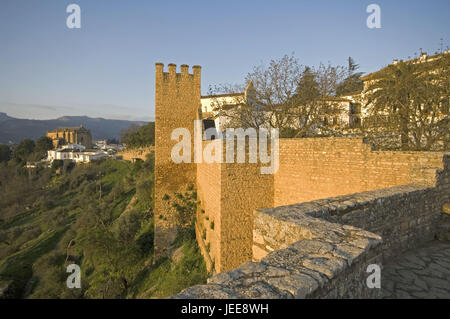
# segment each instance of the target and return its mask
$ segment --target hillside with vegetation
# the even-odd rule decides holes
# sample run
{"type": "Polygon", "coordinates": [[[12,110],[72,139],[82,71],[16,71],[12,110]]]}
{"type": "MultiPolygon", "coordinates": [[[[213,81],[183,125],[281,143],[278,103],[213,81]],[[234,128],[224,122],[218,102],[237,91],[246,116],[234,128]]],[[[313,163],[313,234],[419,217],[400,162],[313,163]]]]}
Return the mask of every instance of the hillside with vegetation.
{"type": "Polygon", "coordinates": [[[8,152],[5,147],[1,147],[0,176],[0,294],[4,298],[145,298],[166,297],[176,293],[189,286],[205,282],[208,274],[203,260],[199,252],[192,226],[182,231],[173,248],[173,255],[156,263],[153,258],[153,231],[154,157],[152,152],[146,160],[133,163],[124,161],[106,160],[79,165],[68,163],[31,169],[27,169],[19,156],[27,158],[38,157],[34,152],[42,152],[41,146],[36,148],[36,143],[24,142],[22,148],[28,149],[21,153],[15,148],[14,152],[8,152]],[[81,270],[81,289],[66,287],[66,280],[70,274],[66,272],[66,266],[73,263],[79,265],[81,270]]]}
{"type": "Polygon", "coordinates": [[[136,148],[147,147],[151,145],[154,145],[155,141],[155,122],[150,122],[142,126],[136,125],[131,125],[126,129],[122,130],[120,133],[120,142],[127,145],[127,148],[131,149],[136,148]]]}

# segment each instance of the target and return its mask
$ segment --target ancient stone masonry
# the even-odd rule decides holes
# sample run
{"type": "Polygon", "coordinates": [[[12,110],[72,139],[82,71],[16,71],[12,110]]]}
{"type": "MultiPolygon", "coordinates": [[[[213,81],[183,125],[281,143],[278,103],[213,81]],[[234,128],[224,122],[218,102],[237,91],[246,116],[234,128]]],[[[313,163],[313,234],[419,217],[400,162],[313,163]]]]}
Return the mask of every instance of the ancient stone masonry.
{"type": "Polygon", "coordinates": [[[123,151],[117,153],[116,156],[122,158],[123,160],[130,161],[137,159],[139,159],[145,161],[147,157],[147,155],[154,151],[154,147],[152,146],[147,146],[149,147],[144,147],[133,149],[127,149],[123,151]]]}
{"type": "Polygon", "coordinates": [[[383,298],[408,299],[416,298],[425,299],[450,299],[450,241],[431,241],[417,248],[399,256],[392,258],[383,265],[382,280],[381,282],[383,298]]]}
{"type": "MultiPolygon", "coordinates": [[[[443,205],[450,200],[450,154],[387,152],[379,169],[388,172],[397,165],[406,166],[405,173],[399,169],[399,176],[392,177],[392,183],[407,184],[272,208],[256,209],[253,214],[252,262],[245,263],[234,270],[220,273],[210,279],[207,285],[192,287],[175,296],[176,298],[381,298],[381,289],[369,289],[365,284],[367,266],[374,263],[380,265],[391,257],[433,239],[437,233],[437,226],[441,223],[443,205]],[[397,163],[388,162],[396,157],[397,163]]],[[[324,138],[323,143],[329,147],[322,150],[328,153],[333,150],[330,145],[345,147],[344,140],[330,142],[324,138]]],[[[244,252],[247,241],[235,248],[244,252]]],[[[269,180],[266,190],[276,192],[269,180]]],[[[372,152],[368,149],[375,157],[381,156],[382,152],[372,152]]],[[[302,196],[302,188],[298,185],[298,196],[302,196]]],[[[232,228],[242,227],[242,220],[232,228]]],[[[294,173],[290,181],[296,182],[294,173]]],[[[355,141],[349,140],[349,144],[354,145],[355,141]]],[[[288,198],[296,196],[294,191],[288,198]]],[[[337,188],[335,192],[340,193],[341,189],[337,188]]],[[[365,145],[359,142],[364,150],[365,145]]],[[[366,153],[366,159],[371,157],[366,153]]],[[[275,173],[275,186],[277,177],[275,173]]]]}
{"type": "Polygon", "coordinates": [[[217,272],[229,270],[249,260],[249,253],[252,243],[250,235],[254,220],[251,216],[255,209],[308,202],[312,200],[323,200],[320,204],[330,208],[321,217],[336,222],[353,225],[384,235],[394,232],[395,238],[386,238],[386,245],[391,242],[401,245],[401,250],[413,247],[417,242],[429,240],[435,235],[442,205],[448,201],[449,187],[450,183],[447,176],[448,168],[444,169],[444,162],[449,160],[441,153],[399,152],[384,152],[374,151],[360,139],[332,138],[320,139],[280,139],[280,167],[275,175],[262,175],[249,164],[202,164],[197,167],[197,185],[204,212],[197,218],[200,222],[206,217],[213,219],[215,228],[199,227],[197,231],[203,233],[205,247],[210,246],[208,254],[202,249],[208,263],[213,262],[217,272]],[[338,207],[339,220],[329,211],[338,207]],[[340,195],[348,195],[341,198],[331,198],[340,195]],[[221,224],[228,221],[226,228],[221,224]],[[386,189],[395,186],[399,188],[386,189]]]}
{"type": "MultiPolygon", "coordinates": [[[[273,175],[260,174],[260,164],[238,163],[203,163],[197,165],[197,185],[200,202],[200,208],[197,215],[197,235],[202,253],[205,257],[208,268],[213,268],[217,272],[232,269],[251,259],[252,255],[251,243],[252,239],[253,213],[255,209],[272,206],[273,200],[273,175]]],[[[203,145],[205,146],[211,143],[218,143],[219,139],[214,141],[204,141],[203,145]]],[[[245,156],[249,158],[249,152],[245,156]]],[[[225,144],[223,152],[225,155],[225,144]]]]}
{"type": "Polygon", "coordinates": [[[46,134],[47,137],[51,138],[54,148],[57,148],[63,145],[70,144],[79,144],[84,146],[88,149],[92,147],[92,141],[91,132],[82,126],[77,127],[64,127],[58,128],[52,131],[48,131],[46,134]]]}
{"type": "MultiPolygon", "coordinates": [[[[367,266],[374,263],[381,265],[393,256],[432,240],[437,236],[447,237],[450,227],[444,227],[447,223],[450,199],[450,154],[434,152],[417,152],[375,151],[360,138],[325,138],[281,139],[279,143],[279,167],[277,173],[270,175],[261,174],[259,163],[204,162],[175,164],[171,158],[172,147],[178,142],[171,139],[172,130],[185,127],[194,136],[194,120],[201,118],[200,103],[200,67],[194,67],[193,74],[189,74],[187,65],[181,66],[181,74],[176,74],[176,65],[169,65],[169,73],[163,72],[163,64],[156,64],[155,212],[155,258],[166,255],[177,234],[177,227],[173,211],[163,197],[185,191],[190,184],[196,187],[200,204],[197,211],[196,237],[208,268],[218,274],[211,278],[207,285],[192,287],[178,294],[175,298],[329,298],[380,297],[380,289],[369,289],[365,283],[367,266]]],[[[220,140],[202,141],[202,150],[211,145],[216,150],[220,140]]],[[[190,147],[194,153],[194,138],[190,147]]]]}
{"type": "MultiPolygon", "coordinates": [[[[163,63],[156,63],[155,116],[155,255],[157,259],[166,255],[171,243],[175,240],[177,233],[177,227],[174,217],[173,210],[163,198],[166,194],[172,197],[175,192],[183,192],[191,184],[195,186],[196,182],[196,167],[194,163],[187,163],[175,164],[171,159],[171,149],[178,142],[171,139],[172,131],[177,128],[187,128],[193,137],[194,120],[198,118],[198,110],[200,106],[200,82],[201,66],[193,66],[193,74],[189,74],[188,65],[181,65],[181,73],[176,73],[176,65],[168,64],[168,72],[163,72],[163,63]]],[[[193,138],[191,142],[193,147],[193,138]]]]}
{"type": "Polygon", "coordinates": [[[173,298],[373,298],[380,297],[380,289],[369,289],[364,282],[367,276],[366,269],[369,264],[381,264],[381,237],[372,233],[350,226],[336,224],[306,215],[304,209],[293,206],[259,210],[255,212],[255,226],[258,230],[264,223],[264,228],[269,234],[275,248],[284,247],[268,254],[258,262],[248,262],[234,270],[217,274],[208,280],[208,284],[188,288],[173,298]]]}
{"type": "Polygon", "coordinates": [[[436,169],[443,169],[443,154],[432,152],[407,152],[385,151],[372,151],[370,145],[363,143],[361,139],[355,138],[308,138],[304,139],[280,139],[280,167],[274,178],[274,187],[275,191],[274,206],[292,204],[342,195],[403,185],[412,183],[417,184],[434,185],[435,181],[436,169]]]}
{"type": "Polygon", "coordinates": [[[448,203],[444,204],[442,218],[441,222],[438,226],[438,231],[437,236],[439,240],[447,241],[450,242],[450,202],[446,202],[448,203]]]}
{"type": "MultiPolygon", "coordinates": [[[[436,230],[441,218],[442,202],[442,196],[436,188],[423,186],[406,185],[378,190],[359,193],[286,206],[277,207],[277,212],[284,211],[290,213],[293,209],[301,216],[305,215],[334,223],[361,228],[380,235],[383,239],[383,256],[387,258],[415,247],[422,243],[432,240],[436,234],[436,230]]],[[[293,229],[274,227],[273,221],[264,210],[255,211],[254,218],[253,241],[253,260],[259,260],[271,251],[282,248],[289,244],[302,239],[316,238],[314,227],[310,227],[301,229],[297,228],[293,229]]]]}

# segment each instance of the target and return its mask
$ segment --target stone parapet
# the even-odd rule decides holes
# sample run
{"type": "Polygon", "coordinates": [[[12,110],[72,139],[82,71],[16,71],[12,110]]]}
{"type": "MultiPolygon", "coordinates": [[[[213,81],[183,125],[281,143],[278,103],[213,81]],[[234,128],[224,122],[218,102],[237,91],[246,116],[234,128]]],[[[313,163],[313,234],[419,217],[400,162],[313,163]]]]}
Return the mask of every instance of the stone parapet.
{"type": "Polygon", "coordinates": [[[442,201],[442,195],[437,188],[413,185],[405,185],[341,196],[292,205],[254,211],[254,229],[253,260],[258,260],[266,254],[274,250],[282,248],[298,240],[319,238],[324,234],[327,238],[335,235],[326,232],[321,223],[308,220],[305,225],[304,215],[313,217],[319,220],[326,220],[332,223],[351,225],[375,233],[383,238],[383,256],[388,257],[415,247],[434,238],[441,217],[442,201]],[[291,222],[299,218],[302,226],[293,227],[291,222]]]}
{"type": "MultiPolygon", "coordinates": [[[[258,262],[248,262],[234,270],[220,273],[209,279],[207,285],[195,286],[184,290],[173,298],[375,298],[380,297],[380,289],[368,288],[366,284],[368,264],[377,264],[381,266],[382,259],[381,248],[382,241],[380,236],[352,226],[341,225],[317,218],[312,217],[300,212],[293,207],[280,207],[255,211],[255,215],[265,215],[268,228],[272,229],[274,234],[279,234],[280,242],[284,241],[286,246],[270,253],[258,262]]],[[[260,225],[255,222],[255,227],[259,229],[260,225]]]]}

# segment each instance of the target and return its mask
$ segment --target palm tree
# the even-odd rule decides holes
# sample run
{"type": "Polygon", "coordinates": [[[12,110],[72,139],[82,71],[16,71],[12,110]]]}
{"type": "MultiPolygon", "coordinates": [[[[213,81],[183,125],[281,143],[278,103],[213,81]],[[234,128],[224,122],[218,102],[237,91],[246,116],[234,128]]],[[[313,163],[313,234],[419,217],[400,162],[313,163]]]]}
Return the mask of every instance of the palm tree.
{"type": "Polygon", "coordinates": [[[426,150],[434,147],[437,142],[443,140],[449,131],[442,128],[442,119],[449,114],[446,108],[449,96],[448,78],[449,56],[442,57],[425,63],[415,62],[401,62],[391,65],[373,75],[369,80],[369,84],[364,93],[369,117],[368,125],[372,131],[385,131],[393,133],[400,137],[400,149],[405,150],[426,150]]]}

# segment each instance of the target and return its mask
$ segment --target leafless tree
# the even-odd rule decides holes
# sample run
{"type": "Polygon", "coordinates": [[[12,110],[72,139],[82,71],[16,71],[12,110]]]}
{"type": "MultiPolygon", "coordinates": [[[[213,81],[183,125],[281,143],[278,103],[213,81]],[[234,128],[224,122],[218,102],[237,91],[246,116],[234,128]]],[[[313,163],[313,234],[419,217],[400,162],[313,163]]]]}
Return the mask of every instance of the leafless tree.
{"type": "Polygon", "coordinates": [[[344,67],[321,64],[318,68],[307,67],[300,64],[296,57],[286,55],[277,60],[271,60],[268,65],[255,66],[246,78],[247,87],[226,85],[220,86],[209,92],[226,94],[230,97],[226,99],[221,95],[217,95],[214,104],[214,109],[218,115],[228,118],[227,125],[233,127],[278,128],[282,137],[302,137],[324,132],[324,118],[339,112],[338,105],[329,98],[335,95],[337,86],[344,80],[346,72],[344,67]]]}

